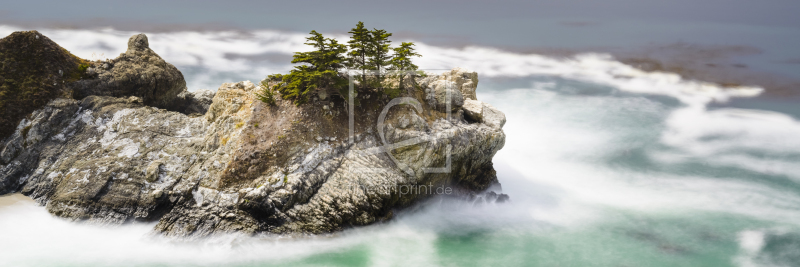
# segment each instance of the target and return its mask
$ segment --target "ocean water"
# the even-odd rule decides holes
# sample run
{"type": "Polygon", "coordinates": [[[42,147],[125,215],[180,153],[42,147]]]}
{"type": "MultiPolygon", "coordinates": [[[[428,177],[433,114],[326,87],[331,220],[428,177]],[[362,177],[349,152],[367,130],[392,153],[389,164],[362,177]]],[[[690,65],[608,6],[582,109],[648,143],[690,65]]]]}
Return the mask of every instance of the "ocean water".
{"type": "MultiPolygon", "coordinates": [[[[0,207],[0,266],[800,266],[800,138],[800,122],[790,114],[770,110],[734,108],[724,104],[732,100],[758,99],[766,90],[758,87],[724,88],[711,83],[683,79],[678,74],[642,72],[605,54],[587,53],[568,58],[516,53],[486,46],[447,47],[418,43],[419,52],[425,56],[416,62],[424,69],[448,69],[459,65],[479,72],[478,98],[506,112],[506,145],[493,159],[503,191],[512,198],[508,204],[482,204],[438,198],[401,213],[390,222],[327,235],[299,237],[225,235],[197,240],[174,240],[151,234],[152,224],[136,224],[112,227],[69,222],[49,215],[43,208],[24,200],[0,207]]],[[[304,50],[304,34],[279,31],[177,31],[148,33],[152,49],[184,72],[190,90],[214,89],[224,82],[257,81],[269,74],[288,72],[291,52],[304,50]]],[[[79,56],[92,59],[111,58],[124,51],[130,32],[108,29],[39,29],[42,33],[79,56]]],[[[0,37],[22,28],[0,25],[0,37]]]]}

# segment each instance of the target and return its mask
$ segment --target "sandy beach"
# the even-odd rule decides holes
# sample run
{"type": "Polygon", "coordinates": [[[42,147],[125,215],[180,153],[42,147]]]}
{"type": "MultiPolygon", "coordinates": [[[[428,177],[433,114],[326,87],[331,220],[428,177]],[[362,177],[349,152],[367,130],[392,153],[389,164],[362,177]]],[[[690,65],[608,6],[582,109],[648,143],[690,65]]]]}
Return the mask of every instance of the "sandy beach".
{"type": "Polygon", "coordinates": [[[19,202],[28,202],[32,203],[35,202],[31,199],[19,193],[15,193],[13,194],[9,194],[0,196],[0,209],[4,208],[4,207],[12,205],[19,202]]]}

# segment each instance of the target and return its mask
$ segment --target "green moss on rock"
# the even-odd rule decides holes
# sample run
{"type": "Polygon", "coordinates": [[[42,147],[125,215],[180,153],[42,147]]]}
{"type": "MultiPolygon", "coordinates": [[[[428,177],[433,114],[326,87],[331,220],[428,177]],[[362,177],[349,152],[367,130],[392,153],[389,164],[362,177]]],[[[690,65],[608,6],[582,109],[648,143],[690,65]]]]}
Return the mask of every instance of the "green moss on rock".
{"type": "Polygon", "coordinates": [[[0,39],[0,140],[12,134],[21,120],[33,111],[42,107],[55,97],[70,97],[71,93],[64,85],[82,78],[86,69],[89,65],[86,60],[78,58],[48,38],[36,31],[26,31],[22,32],[15,32],[4,38],[0,39]]]}

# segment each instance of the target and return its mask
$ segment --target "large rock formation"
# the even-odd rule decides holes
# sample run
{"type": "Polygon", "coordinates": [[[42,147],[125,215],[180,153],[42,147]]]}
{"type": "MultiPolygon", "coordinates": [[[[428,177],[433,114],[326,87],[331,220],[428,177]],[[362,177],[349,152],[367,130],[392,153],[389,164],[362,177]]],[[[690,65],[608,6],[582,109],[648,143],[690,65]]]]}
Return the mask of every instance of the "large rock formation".
{"type": "Polygon", "coordinates": [[[222,84],[207,107],[201,101],[209,92],[178,97],[203,116],[187,115],[150,106],[138,92],[126,97],[89,96],[79,100],[61,98],[54,100],[21,121],[12,135],[0,141],[0,194],[20,191],[45,206],[50,213],[66,218],[106,223],[121,223],[133,220],[158,221],[156,230],[170,236],[198,236],[227,231],[288,233],[292,232],[315,233],[329,232],[392,218],[394,211],[438,194],[471,195],[498,183],[491,160],[505,142],[503,113],[486,104],[479,103],[482,119],[466,119],[461,104],[451,105],[452,111],[437,108],[442,101],[456,101],[439,97],[432,81],[444,80],[453,83],[435,87],[473,97],[477,76],[460,75],[467,81],[449,81],[448,75],[430,75],[415,81],[428,89],[412,92],[401,99],[387,101],[377,92],[359,93],[359,105],[354,107],[352,137],[347,104],[339,96],[298,106],[288,101],[278,99],[275,107],[256,100],[257,87],[249,82],[222,84]]]}
{"type": "Polygon", "coordinates": [[[169,108],[177,96],[182,92],[186,91],[186,83],[182,74],[176,67],[162,59],[159,55],[149,48],[148,38],[142,33],[131,37],[128,42],[128,49],[117,58],[103,62],[97,62],[85,71],[87,78],[77,82],[72,86],[76,98],[80,99],[90,95],[123,97],[128,96],[136,96],[142,98],[144,104],[162,108],[169,108]]]}

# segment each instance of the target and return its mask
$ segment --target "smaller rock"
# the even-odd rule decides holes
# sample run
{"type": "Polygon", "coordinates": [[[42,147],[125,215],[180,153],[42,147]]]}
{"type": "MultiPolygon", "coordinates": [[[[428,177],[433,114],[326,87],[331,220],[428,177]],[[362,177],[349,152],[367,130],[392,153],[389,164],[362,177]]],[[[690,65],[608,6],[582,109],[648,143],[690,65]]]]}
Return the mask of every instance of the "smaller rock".
{"type": "Polygon", "coordinates": [[[159,161],[154,161],[147,167],[146,172],[146,180],[149,182],[154,182],[158,180],[158,177],[160,172],[163,167],[163,163],[159,161]]]}
{"type": "Polygon", "coordinates": [[[506,118],[503,112],[500,111],[489,104],[483,102],[483,122],[491,126],[495,127],[502,128],[506,122],[506,118]]]}
{"type": "Polygon", "coordinates": [[[137,51],[142,51],[149,50],[149,42],[147,36],[144,34],[138,34],[131,37],[128,42],[128,48],[127,52],[129,53],[137,51]]]}
{"type": "Polygon", "coordinates": [[[468,99],[464,101],[464,106],[461,108],[464,112],[465,117],[473,121],[483,123],[493,127],[502,128],[506,122],[505,114],[489,104],[476,100],[472,100],[468,99]]]}
{"type": "Polygon", "coordinates": [[[505,194],[499,194],[495,202],[498,203],[503,203],[509,201],[509,196],[505,194]]]}
{"type": "Polygon", "coordinates": [[[466,117],[471,120],[477,122],[483,122],[483,103],[480,101],[470,99],[466,99],[462,108],[466,117]]]}

